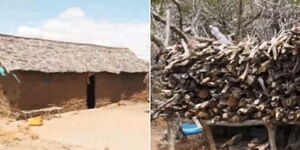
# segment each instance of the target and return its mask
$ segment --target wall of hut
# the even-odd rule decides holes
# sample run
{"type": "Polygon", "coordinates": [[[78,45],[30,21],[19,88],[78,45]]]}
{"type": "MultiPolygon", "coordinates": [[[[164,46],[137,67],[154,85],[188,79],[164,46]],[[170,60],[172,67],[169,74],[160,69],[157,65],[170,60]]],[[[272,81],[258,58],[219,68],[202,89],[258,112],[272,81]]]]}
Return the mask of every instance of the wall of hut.
{"type": "MultiPolygon", "coordinates": [[[[17,110],[27,110],[38,109],[53,106],[51,105],[64,107],[66,111],[77,109],[85,109],[86,107],[88,73],[46,73],[30,71],[18,71],[14,72],[20,80],[20,83],[10,74],[0,77],[0,106],[3,103],[9,104],[10,109],[17,110]]],[[[96,106],[100,106],[126,99],[130,99],[131,96],[145,90],[146,86],[143,80],[146,74],[147,73],[124,73],[116,74],[103,72],[95,74],[95,84],[96,106]]]]}
{"type": "Polygon", "coordinates": [[[16,106],[16,102],[17,102],[20,96],[20,84],[15,80],[13,76],[9,75],[5,75],[7,76],[0,76],[0,115],[6,115],[4,116],[10,115],[13,108],[16,108],[10,106],[16,106]]]}
{"type": "Polygon", "coordinates": [[[119,75],[110,73],[100,73],[96,74],[96,106],[106,105],[107,104],[112,102],[116,102],[122,100],[129,99],[135,94],[137,94],[141,92],[146,89],[146,85],[143,81],[146,75],[146,73],[120,73],[119,75]]]}

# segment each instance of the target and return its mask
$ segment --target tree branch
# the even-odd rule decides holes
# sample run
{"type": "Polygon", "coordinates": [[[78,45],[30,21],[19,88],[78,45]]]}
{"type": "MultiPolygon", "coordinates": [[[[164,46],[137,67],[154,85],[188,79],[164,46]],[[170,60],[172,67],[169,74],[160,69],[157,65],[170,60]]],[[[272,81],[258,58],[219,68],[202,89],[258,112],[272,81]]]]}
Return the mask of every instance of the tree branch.
{"type": "Polygon", "coordinates": [[[176,6],[180,16],[179,21],[179,26],[182,31],[183,29],[183,16],[180,4],[179,3],[177,0],[172,0],[172,1],[176,6]]]}
{"type": "Polygon", "coordinates": [[[165,33],[166,31],[165,43],[164,44],[166,48],[169,44],[170,36],[170,10],[171,9],[167,8],[166,13],[166,20],[165,33]]]}
{"type": "MultiPolygon", "coordinates": [[[[182,38],[188,43],[189,39],[185,33],[177,27],[173,25],[170,25],[170,27],[176,34],[182,38]]],[[[152,11],[151,10],[151,15],[152,15],[154,19],[160,22],[165,25],[166,25],[166,20],[158,14],[156,12],[152,11]]]]}

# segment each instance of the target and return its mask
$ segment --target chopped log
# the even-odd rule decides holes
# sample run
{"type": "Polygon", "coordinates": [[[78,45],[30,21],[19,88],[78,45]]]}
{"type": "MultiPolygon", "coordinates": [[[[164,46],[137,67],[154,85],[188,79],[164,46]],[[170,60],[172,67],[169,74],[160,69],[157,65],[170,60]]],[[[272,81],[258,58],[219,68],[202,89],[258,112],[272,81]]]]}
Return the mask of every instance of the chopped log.
{"type": "Polygon", "coordinates": [[[263,145],[263,140],[258,138],[256,138],[252,139],[248,144],[248,147],[251,149],[258,149],[258,148],[262,143],[263,145]]]}
{"type": "Polygon", "coordinates": [[[238,134],[234,136],[230,139],[220,146],[220,148],[224,148],[230,146],[236,145],[237,144],[241,141],[242,135],[243,134],[238,134]]]}
{"type": "MultiPolygon", "coordinates": [[[[219,41],[200,37],[190,40],[179,32],[177,34],[180,36],[181,40],[170,46],[161,54],[159,61],[163,64],[161,76],[161,80],[164,87],[166,99],[157,107],[153,107],[152,117],[162,112],[171,114],[177,112],[181,112],[187,119],[196,116],[208,125],[237,126],[243,126],[266,125],[270,139],[269,144],[272,150],[276,148],[275,137],[276,125],[300,124],[300,96],[298,96],[300,91],[300,55],[299,51],[300,35],[300,25],[290,30],[283,30],[280,34],[268,41],[257,42],[257,40],[249,37],[246,41],[242,41],[236,44],[223,44],[219,41]]],[[[152,11],[152,16],[165,25],[165,20],[156,13],[152,11]]],[[[212,135],[208,135],[208,139],[212,140],[212,135]]],[[[171,26],[172,31],[177,31],[171,26]]],[[[211,142],[211,147],[216,147],[211,142]]]]}
{"type": "Polygon", "coordinates": [[[267,142],[256,146],[255,148],[258,150],[268,150],[269,144],[269,142],[267,142]]]}
{"type": "Polygon", "coordinates": [[[209,95],[209,90],[208,90],[202,89],[204,90],[200,90],[197,95],[199,97],[204,99],[208,98],[210,94],[209,95]]]}

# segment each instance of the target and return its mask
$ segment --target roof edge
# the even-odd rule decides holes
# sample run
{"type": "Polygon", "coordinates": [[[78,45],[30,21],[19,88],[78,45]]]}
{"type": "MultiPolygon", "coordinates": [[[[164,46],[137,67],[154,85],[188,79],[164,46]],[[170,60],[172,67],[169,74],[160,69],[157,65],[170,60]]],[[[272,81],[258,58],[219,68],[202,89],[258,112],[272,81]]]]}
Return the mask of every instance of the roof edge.
{"type": "Polygon", "coordinates": [[[125,47],[116,47],[106,46],[100,45],[89,43],[74,42],[66,41],[53,40],[49,39],[40,38],[30,37],[26,37],[15,35],[4,34],[0,33],[0,36],[2,36],[16,38],[21,39],[32,40],[43,41],[52,42],[66,44],[80,45],[85,46],[91,46],[100,47],[112,49],[125,49],[129,50],[129,48],[125,47]]]}

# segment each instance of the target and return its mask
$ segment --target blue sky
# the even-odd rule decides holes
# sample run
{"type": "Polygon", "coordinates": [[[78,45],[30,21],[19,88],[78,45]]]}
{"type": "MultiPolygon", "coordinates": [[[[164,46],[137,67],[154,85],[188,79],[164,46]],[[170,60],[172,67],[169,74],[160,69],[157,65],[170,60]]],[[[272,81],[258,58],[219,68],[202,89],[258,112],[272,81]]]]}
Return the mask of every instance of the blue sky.
{"type": "MultiPolygon", "coordinates": [[[[94,43],[101,45],[116,46],[126,46],[130,48],[134,48],[137,52],[142,51],[137,49],[141,49],[141,47],[128,46],[121,41],[122,39],[126,39],[126,37],[116,39],[116,35],[110,40],[101,42],[100,40],[96,43],[96,39],[102,39],[97,37],[105,31],[105,34],[109,34],[115,29],[106,29],[104,25],[115,26],[117,31],[122,32],[122,26],[128,29],[126,34],[123,35],[127,37],[130,31],[136,32],[132,29],[135,25],[142,26],[139,31],[135,35],[131,35],[132,39],[130,40],[139,40],[134,38],[134,36],[150,36],[148,35],[142,35],[141,32],[146,33],[144,31],[147,25],[149,25],[149,0],[0,0],[0,33],[17,35],[33,37],[48,38],[56,40],[63,40],[77,42],[94,43]],[[88,33],[84,34],[90,38],[90,42],[85,38],[79,39],[75,37],[82,33],[72,30],[68,31],[68,37],[63,37],[65,33],[60,33],[60,31],[69,30],[68,28],[56,27],[60,25],[65,26],[63,25],[73,26],[84,32],[94,32],[91,30],[87,30],[89,24],[92,29],[99,32],[99,33],[90,37],[88,33]],[[64,13],[67,13],[67,15],[71,15],[73,20],[58,17],[64,13]],[[83,16],[72,16],[73,13],[83,14],[83,16]],[[120,41],[113,42],[118,39],[120,41]]],[[[143,58],[147,59],[146,53],[145,51],[149,49],[148,47],[143,49],[143,58]]],[[[145,42],[142,46],[146,47],[145,42]]],[[[134,42],[129,42],[130,44],[134,44],[134,42]]],[[[113,34],[118,34],[114,32],[113,34]]]]}
{"type": "Polygon", "coordinates": [[[36,25],[41,21],[46,18],[50,18],[55,16],[59,13],[70,7],[79,7],[84,10],[87,16],[94,19],[99,20],[106,20],[117,23],[120,22],[126,22],[130,21],[137,22],[148,22],[149,4],[147,0],[0,0],[0,25],[6,28],[0,28],[0,32],[6,32],[11,33],[16,32],[16,28],[21,25],[27,24],[28,25],[36,25]]]}

